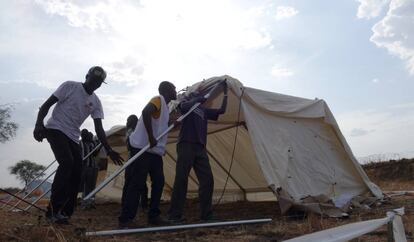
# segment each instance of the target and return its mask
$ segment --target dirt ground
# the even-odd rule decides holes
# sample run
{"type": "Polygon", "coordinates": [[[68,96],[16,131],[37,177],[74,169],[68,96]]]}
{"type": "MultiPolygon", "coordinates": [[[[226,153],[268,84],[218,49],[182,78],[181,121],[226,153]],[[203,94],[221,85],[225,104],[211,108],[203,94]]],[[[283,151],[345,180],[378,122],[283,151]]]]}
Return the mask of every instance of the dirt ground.
{"type": "MultiPolygon", "coordinates": [[[[96,209],[89,211],[77,210],[71,220],[71,225],[51,225],[46,222],[42,214],[32,210],[32,214],[26,214],[19,212],[10,212],[6,210],[0,210],[0,241],[280,241],[306,234],[353,222],[385,217],[386,212],[394,208],[405,207],[406,213],[403,217],[403,221],[408,240],[414,241],[414,194],[412,195],[398,196],[394,197],[387,203],[371,209],[358,209],[353,211],[348,218],[328,218],[313,214],[306,216],[281,215],[277,202],[240,202],[217,205],[214,210],[217,217],[226,221],[263,218],[272,218],[272,223],[249,225],[244,225],[184,230],[172,232],[157,232],[127,235],[96,237],[86,237],[81,234],[85,231],[93,231],[117,229],[117,218],[120,208],[120,204],[98,204],[96,209]]],[[[369,177],[385,191],[408,190],[413,190],[414,180],[414,160],[401,160],[368,165],[364,167],[369,177]]],[[[387,241],[387,227],[383,227],[371,233],[358,238],[352,241],[387,241]]],[[[188,223],[198,223],[198,203],[194,201],[188,201],[186,215],[188,223]]],[[[139,227],[147,227],[145,217],[141,212],[136,220],[139,227]]],[[[164,215],[168,207],[168,203],[163,203],[161,209],[164,215]]]]}

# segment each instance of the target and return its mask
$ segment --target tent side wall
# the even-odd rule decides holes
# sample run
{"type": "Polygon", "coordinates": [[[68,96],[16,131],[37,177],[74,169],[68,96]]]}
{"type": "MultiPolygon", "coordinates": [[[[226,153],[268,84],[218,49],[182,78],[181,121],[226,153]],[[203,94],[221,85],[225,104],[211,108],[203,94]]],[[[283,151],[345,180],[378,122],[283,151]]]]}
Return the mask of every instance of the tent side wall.
{"type": "Polygon", "coordinates": [[[375,184],[371,183],[363,170],[354,157],[340,131],[329,109],[323,100],[310,100],[272,93],[246,87],[243,102],[243,108],[247,125],[255,148],[256,154],[261,165],[263,173],[271,186],[276,188],[281,187],[296,201],[308,196],[324,195],[334,199],[340,196],[352,197],[369,191],[379,198],[382,194],[375,184]]]}

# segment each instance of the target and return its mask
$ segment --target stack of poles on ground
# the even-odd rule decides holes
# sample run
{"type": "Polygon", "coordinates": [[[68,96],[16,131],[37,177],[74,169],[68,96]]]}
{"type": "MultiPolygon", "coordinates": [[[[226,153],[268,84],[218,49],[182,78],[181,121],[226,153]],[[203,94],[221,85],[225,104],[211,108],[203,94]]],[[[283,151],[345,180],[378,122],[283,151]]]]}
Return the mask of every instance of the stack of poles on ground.
{"type": "MultiPolygon", "coordinates": [[[[32,202],[28,202],[26,199],[43,184],[54,174],[56,173],[57,169],[53,170],[48,176],[37,185],[29,191],[28,190],[27,194],[22,197],[18,196],[24,193],[34,181],[38,180],[38,178],[42,176],[46,171],[49,168],[57,161],[55,160],[49,164],[41,173],[41,174],[36,177],[30,182],[20,191],[15,194],[13,194],[5,190],[1,189],[0,188],[1,191],[6,193],[10,196],[8,200],[6,202],[2,202],[3,204],[2,208],[8,206],[12,207],[8,210],[11,211],[17,209],[20,211],[28,212],[28,210],[32,207],[34,207],[42,211],[47,211],[37,206],[36,207],[36,203],[45,196],[51,191],[51,187],[49,188],[36,198],[36,200],[32,202]],[[22,202],[23,202],[29,205],[27,207],[23,209],[17,206],[22,202]],[[17,199],[18,200],[14,205],[10,204],[10,203],[13,198],[17,199]]],[[[83,162],[87,159],[98,150],[101,148],[102,144],[100,143],[96,145],[94,149],[83,158],[83,162]]]]}
{"type": "MultiPolygon", "coordinates": [[[[18,196],[20,195],[28,189],[33,182],[37,180],[42,176],[43,176],[47,169],[51,167],[56,161],[57,160],[55,160],[51,162],[46,168],[41,171],[41,173],[32,180],[20,191],[13,195],[18,196]]],[[[5,202],[2,202],[5,204],[0,208],[3,208],[8,205],[10,205],[11,200],[15,197],[9,194],[10,195],[9,199],[5,202]]],[[[12,205],[11,205],[12,207],[14,206],[12,205]]],[[[46,179],[45,180],[46,182],[46,179]]]]}

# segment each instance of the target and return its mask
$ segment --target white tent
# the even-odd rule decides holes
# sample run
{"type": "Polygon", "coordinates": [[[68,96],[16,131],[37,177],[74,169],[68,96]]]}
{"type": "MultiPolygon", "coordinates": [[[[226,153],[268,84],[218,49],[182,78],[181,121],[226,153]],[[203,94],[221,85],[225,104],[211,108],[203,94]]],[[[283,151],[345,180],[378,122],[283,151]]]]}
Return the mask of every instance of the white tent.
{"type": "MultiPolygon", "coordinates": [[[[283,211],[294,204],[299,205],[318,203],[317,209],[312,205],[314,211],[320,210],[320,205],[329,200],[335,203],[340,207],[354,197],[362,195],[379,198],[383,196],[381,190],[371,182],[354,156],[325,101],[319,99],[313,100],[279,94],[243,86],[241,82],[229,76],[209,78],[190,87],[185,94],[195,91],[205,90],[226,77],[229,90],[229,94],[227,112],[216,121],[209,122],[207,148],[214,176],[215,200],[221,196],[227,177],[228,179],[223,199],[227,201],[244,200],[258,201],[278,198],[283,211]]],[[[169,133],[167,151],[164,157],[165,188],[164,199],[168,199],[174,182],[176,155],[177,130],[169,133]]],[[[109,141],[116,149],[126,155],[124,126],[117,126],[108,131],[109,141]]],[[[124,176],[122,174],[97,195],[115,198],[120,198],[124,176]]],[[[198,191],[198,182],[193,170],[189,176],[188,197],[196,196],[198,191]]],[[[220,107],[223,94],[216,92],[206,104],[210,107],[220,107]]],[[[107,175],[117,168],[109,162],[107,175]]]]}

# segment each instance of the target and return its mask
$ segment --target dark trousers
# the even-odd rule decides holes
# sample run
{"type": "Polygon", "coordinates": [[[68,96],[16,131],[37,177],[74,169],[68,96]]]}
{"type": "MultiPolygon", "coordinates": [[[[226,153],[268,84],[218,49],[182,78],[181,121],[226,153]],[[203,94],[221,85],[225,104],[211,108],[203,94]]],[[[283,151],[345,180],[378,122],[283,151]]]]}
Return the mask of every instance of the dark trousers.
{"type": "Polygon", "coordinates": [[[212,215],[212,198],[214,186],[214,180],[205,146],[198,144],[188,143],[182,142],[177,145],[177,155],[176,172],[172,195],[171,200],[171,204],[169,212],[169,217],[172,219],[177,219],[182,217],[187,192],[188,182],[188,178],[191,168],[193,168],[199,182],[199,197],[201,214],[200,215],[200,219],[206,219],[212,215]]]}
{"type": "MultiPolygon", "coordinates": [[[[143,193],[140,193],[139,196],[138,201],[139,199],[139,204],[143,210],[148,208],[148,189],[146,181],[145,184],[144,188],[143,193]]],[[[127,141],[127,145],[128,153],[130,158],[133,156],[131,152],[132,146],[130,146],[128,140],[127,141]]],[[[125,171],[125,179],[124,179],[126,182],[128,175],[128,171],[131,170],[127,168],[125,171]]],[[[126,186],[124,186],[123,189],[124,192],[126,186]]]]}
{"type": "Polygon", "coordinates": [[[52,150],[59,165],[56,172],[52,186],[50,202],[47,210],[47,215],[49,216],[58,212],[61,212],[68,216],[73,214],[76,203],[77,195],[80,181],[82,161],[81,153],[79,145],[67,137],[65,134],[58,130],[52,129],[48,129],[47,134],[47,139],[50,144],[52,150]]]}
{"type": "Polygon", "coordinates": [[[81,188],[82,196],[83,198],[87,196],[88,194],[94,190],[96,186],[96,182],[98,174],[98,167],[83,167],[82,174],[83,180],[82,178],[81,188]]]}
{"type": "MultiPolygon", "coordinates": [[[[151,153],[145,152],[128,166],[125,171],[125,178],[122,197],[122,209],[121,214],[119,217],[119,222],[127,222],[132,220],[135,218],[137,211],[141,194],[145,193],[147,176],[150,175],[152,185],[151,186],[151,199],[148,214],[149,219],[155,218],[160,215],[160,211],[159,207],[164,185],[163,160],[161,156],[151,153]]],[[[131,157],[140,151],[140,149],[131,148],[131,157]]]]}

